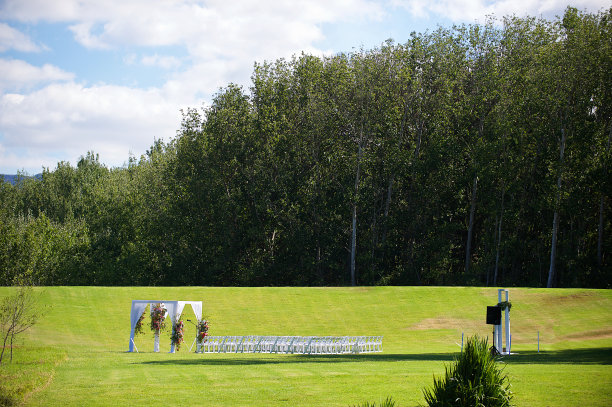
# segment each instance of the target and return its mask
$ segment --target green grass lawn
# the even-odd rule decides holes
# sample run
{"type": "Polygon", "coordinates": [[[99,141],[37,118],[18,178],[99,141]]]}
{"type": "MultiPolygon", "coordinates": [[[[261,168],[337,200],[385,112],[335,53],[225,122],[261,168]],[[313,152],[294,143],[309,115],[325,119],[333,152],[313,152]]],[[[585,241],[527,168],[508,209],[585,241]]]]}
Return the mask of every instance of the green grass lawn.
{"type": "MultiPolygon", "coordinates": [[[[432,375],[440,375],[460,350],[461,334],[491,336],[490,327],[485,324],[486,306],[497,303],[497,291],[491,288],[427,287],[319,288],[163,288],[50,287],[38,289],[44,309],[36,326],[26,333],[15,353],[13,363],[0,365],[0,385],[5,393],[16,394],[31,406],[149,406],[154,405],[259,406],[345,406],[382,400],[390,395],[400,407],[423,404],[422,388],[433,384],[432,375]],[[204,316],[211,321],[210,335],[384,335],[384,354],[325,356],[224,354],[200,355],[188,352],[196,329],[186,322],[185,343],[179,352],[169,355],[169,332],[162,335],[161,353],[153,353],[153,335],[149,332],[135,338],[140,353],[128,353],[130,308],[132,299],[203,301],[204,316]]],[[[510,292],[513,351],[517,354],[504,359],[518,406],[612,406],[612,291],[601,290],[512,288],[510,292]],[[541,352],[537,354],[537,334],[539,330],[541,352]]],[[[195,319],[190,307],[186,307],[183,318],[195,319]]],[[[11,288],[0,288],[0,297],[8,294],[11,288]]]]}

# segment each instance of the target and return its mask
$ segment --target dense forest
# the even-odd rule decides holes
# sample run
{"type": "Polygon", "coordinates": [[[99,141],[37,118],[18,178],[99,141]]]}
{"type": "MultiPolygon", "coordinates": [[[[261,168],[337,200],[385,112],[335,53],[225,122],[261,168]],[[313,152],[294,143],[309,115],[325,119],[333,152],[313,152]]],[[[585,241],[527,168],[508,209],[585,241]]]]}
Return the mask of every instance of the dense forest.
{"type": "Polygon", "coordinates": [[[60,161],[55,169],[44,169],[41,179],[22,177],[15,185],[0,183],[0,284],[9,285],[25,280],[41,285],[488,285],[611,287],[611,206],[610,147],[612,136],[612,9],[593,14],[570,8],[556,20],[509,17],[479,25],[465,25],[412,35],[404,44],[388,40],[376,49],[329,56],[298,55],[291,59],[255,64],[249,90],[231,84],[220,90],[206,108],[184,110],[181,127],[167,143],[156,139],[143,157],[131,157],[122,168],[107,168],[93,151],[85,154],[75,166],[60,161]]]}

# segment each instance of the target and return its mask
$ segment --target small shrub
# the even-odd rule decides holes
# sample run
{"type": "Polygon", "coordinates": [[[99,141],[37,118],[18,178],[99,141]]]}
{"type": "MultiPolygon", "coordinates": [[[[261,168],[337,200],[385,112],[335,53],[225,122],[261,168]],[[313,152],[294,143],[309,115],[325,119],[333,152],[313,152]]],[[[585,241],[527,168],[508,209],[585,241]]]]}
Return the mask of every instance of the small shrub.
{"type": "Polygon", "coordinates": [[[424,389],[424,396],[428,406],[433,407],[449,406],[492,407],[507,407],[511,406],[512,395],[508,378],[498,366],[494,358],[489,351],[487,341],[476,336],[469,339],[464,351],[456,361],[450,366],[445,366],[445,375],[441,378],[434,378],[434,383],[432,389],[424,389]]]}
{"type": "Polygon", "coordinates": [[[10,360],[12,363],[13,355],[13,344],[17,336],[21,334],[34,325],[37,319],[36,308],[36,300],[31,286],[22,286],[17,288],[16,293],[5,297],[0,300],[0,339],[2,346],[0,353],[0,364],[2,363],[7,347],[10,349],[10,360]]]}
{"type": "Polygon", "coordinates": [[[0,386],[0,407],[11,406],[15,406],[18,404],[17,400],[14,395],[12,395],[8,389],[2,386],[0,386]]]}
{"type": "MultiPolygon", "coordinates": [[[[391,397],[388,397],[387,399],[378,405],[378,407],[395,407],[395,401],[393,401],[391,397]]],[[[352,407],[377,407],[377,403],[373,403],[365,402],[365,403],[354,406],[352,407]]]]}

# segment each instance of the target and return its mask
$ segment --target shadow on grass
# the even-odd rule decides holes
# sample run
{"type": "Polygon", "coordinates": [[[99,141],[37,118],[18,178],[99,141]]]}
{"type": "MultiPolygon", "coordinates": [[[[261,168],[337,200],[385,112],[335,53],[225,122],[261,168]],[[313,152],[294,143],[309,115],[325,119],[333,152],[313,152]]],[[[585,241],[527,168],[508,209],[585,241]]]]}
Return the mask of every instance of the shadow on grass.
{"type": "Polygon", "coordinates": [[[134,364],[167,365],[201,365],[220,366],[251,365],[316,363],[345,363],[368,362],[382,362],[427,361],[442,361],[449,362],[453,360],[457,353],[425,353],[423,354],[380,354],[358,355],[307,355],[267,354],[251,355],[247,357],[241,355],[229,356],[217,357],[217,354],[203,354],[200,359],[188,359],[136,362],[134,364]]]}
{"type": "MultiPolygon", "coordinates": [[[[195,359],[173,359],[153,361],[135,362],[133,364],[166,365],[197,365],[220,366],[235,366],[316,363],[347,363],[370,362],[384,363],[395,362],[425,362],[429,361],[442,362],[452,362],[458,353],[423,353],[421,354],[378,354],[356,355],[308,355],[262,354],[256,355],[252,354],[246,355],[233,354],[230,356],[226,354],[207,354],[195,359]]],[[[593,348],[591,349],[570,349],[555,351],[532,352],[528,351],[501,358],[502,362],[509,364],[587,364],[612,365],[612,348],[593,348]]]]}
{"type": "Polygon", "coordinates": [[[606,348],[567,349],[556,351],[545,351],[538,353],[534,351],[520,352],[515,355],[506,356],[501,359],[508,364],[587,364],[608,365],[612,364],[612,348],[606,348]]]}

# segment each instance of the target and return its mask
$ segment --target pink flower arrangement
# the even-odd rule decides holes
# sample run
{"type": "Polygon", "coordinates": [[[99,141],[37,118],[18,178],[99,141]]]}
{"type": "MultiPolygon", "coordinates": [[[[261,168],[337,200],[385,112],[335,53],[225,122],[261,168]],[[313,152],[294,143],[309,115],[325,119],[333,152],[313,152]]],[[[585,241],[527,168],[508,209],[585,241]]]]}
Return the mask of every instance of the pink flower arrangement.
{"type": "Polygon", "coordinates": [[[167,310],[163,303],[159,303],[152,306],[151,311],[151,330],[158,333],[165,328],[165,321],[167,310]]]}
{"type": "Polygon", "coordinates": [[[180,344],[184,341],[183,337],[184,329],[184,323],[182,320],[178,320],[174,325],[173,333],[171,336],[171,343],[175,346],[177,351],[180,350],[180,344]]]}
{"type": "Polygon", "coordinates": [[[135,332],[135,335],[143,333],[142,327],[144,318],[145,318],[145,314],[143,311],[143,313],[140,317],[135,327],[134,334],[135,332]]]}
{"type": "Polygon", "coordinates": [[[206,342],[206,337],[208,336],[209,324],[207,320],[202,320],[198,323],[197,327],[198,329],[198,333],[197,337],[199,342],[202,343],[206,342]]]}

